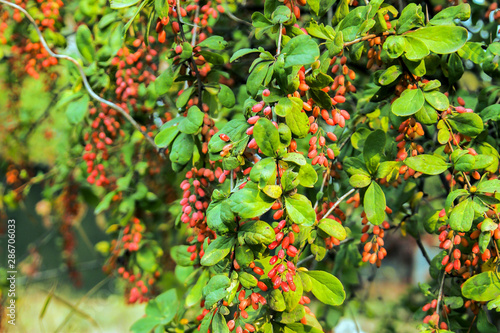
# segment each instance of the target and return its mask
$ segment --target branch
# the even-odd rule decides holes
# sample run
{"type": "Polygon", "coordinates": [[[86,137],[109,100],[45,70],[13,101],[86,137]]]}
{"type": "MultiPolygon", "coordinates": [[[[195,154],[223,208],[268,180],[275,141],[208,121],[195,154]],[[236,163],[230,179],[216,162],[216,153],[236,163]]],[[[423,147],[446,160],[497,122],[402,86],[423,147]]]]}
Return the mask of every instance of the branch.
{"type": "Polygon", "coordinates": [[[280,54],[281,50],[282,34],[283,27],[281,22],[280,24],[279,33],[277,48],[277,52],[276,55],[278,56],[280,54]]]}
{"type": "Polygon", "coordinates": [[[344,43],[344,47],[348,46],[361,42],[374,38],[382,36],[386,36],[395,34],[395,32],[388,31],[381,34],[372,34],[362,37],[356,39],[352,41],[344,43]]]}
{"type": "MultiPolygon", "coordinates": [[[[327,168],[325,171],[325,175],[324,175],[320,190],[319,191],[319,192],[323,192],[326,180],[328,176],[329,172],[329,171],[327,168]]],[[[319,199],[317,199],[313,208],[315,211],[318,206],[319,202],[319,199]]]]}
{"type": "Polygon", "coordinates": [[[344,200],[350,195],[357,190],[356,188],[352,188],[335,202],[334,204],[324,216],[325,217],[329,216],[340,203],[344,200]]]}
{"type": "MultiPolygon", "coordinates": [[[[198,84],[198,106],[200,110],[203,110],[202,105],[203,104],[202,100],[202,96],[203,84],[201,80],[201,76],[192,54],[191,55],[189,59],[197,78],[198,84]]],[[[187,24],[182,20],[181,16],[180,5],[180,0],[177,0],[176,5],[177,18],[179,25],[180,34],[183,41],[185,42],[187,41],[184,30],[184,24],[187,24]]],[[[194,28],[197,29],[197,27],[194,28]]]]}
{"type": "Polygon", "coordinates": [[[252,25],[250,22],[243,20],[237,17],[230,11],[228,6],[227,5],[227,1],[224,3],[226,4],[225,9],[226,9],[225,12],[226,15],[233,20],[239,23],[241,23],[251,27],[252,25]]]}
{"type": "Polygon", "coordinates": [[[422,253],[422,254],[428,263],[430,266],[431,264],[431,260],[426,251],[425,247],[424,247],[422,242],[420,238],[421,237],[417,238],[416,237],[416,241],[418,246],[422,253]]]}
{"type": "Polygon", "coordinates": [[[131,115],[122,108],[114,103],[101,97],[94,92],[89,83],[82,67],[77,60],[69,56],[55,53],[50,49],[37,24],[31,15],[23,8],[15,4],[5,0],[0,0],[0,3],[17,9],[22,12],[34,27],[36,32],[40,39],[40,41],[50,56],[60,59],[68,60],[74,64],[77,68],[87,91],[92,98],[97,101],[104,104],[117,111],[131,123],[145,138],[155,149],[157,152],[160,150],[151,137],[150,137],[142,130],[140,125],[133,119],[131,115]]]}

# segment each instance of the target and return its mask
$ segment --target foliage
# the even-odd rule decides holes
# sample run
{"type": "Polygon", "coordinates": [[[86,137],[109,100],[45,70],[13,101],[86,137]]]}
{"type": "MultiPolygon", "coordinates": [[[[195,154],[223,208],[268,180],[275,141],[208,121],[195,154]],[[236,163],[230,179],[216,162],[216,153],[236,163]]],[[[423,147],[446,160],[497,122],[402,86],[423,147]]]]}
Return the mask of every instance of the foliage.
{"type": "MultiPolygon", "coordinates": [[[[438,236],[442,252],[429,262],[432,281],[420,287],[424,296],[422,332],[494,332],[489,319],[500,302],[498,267],[500,239],[498,204],[500,199],[499,154],[500,88],[496,85],[500,75],[497,4],[457,3],[424,8],[417,2],[398,6],[390,1],[267,0],[254,6],[237,2],[210,1],[130,0],[95,1],[81,0],[63,4],[77,10],[71,15],[78,25],[65,27],[75,32],[75,47],[68,47],[81,64],[94,92],[118,106],[93,100],[74,65],[59,62],[43,50],[40,38],[18,10],[2,5],[2,12],[17,24],[0,27],[3,36],[2,59],[10,69],[5,85],[11,96],[18,96],[15,81],[43,75],[57,105],[66,114],[69,147],[52,165],[54,171],[20,175],[19,169],[35,168],[22,144],[6,171],[6,181],[10,189],[1,199],[12,208],[20,203],[33,183],[44,183],[46,199],[60,206],[68,267],[74,267],[71,221],[79,216],[76,204],[86,203],[108,217],[108,233],[117,239],[96,245],[105,258],[104,270],[127,281],[127,302],[148,302],[145,315],[130,328],[134,332],[193,331],[210,332],[322,332],[332,323],[316,317],[309,305],[313,294],[314,308],[338,307],[355,297],[356,281],[352,280],[367,265],[381,266],[386,253],[384,235],[391,229],[420,241],[422,233],[438,236]],[[170,289],[164,280],[169,269],[184,287],[170,289]],[[54,92],[59,74],[70,82],[54,92]],[[173,192],[178,185],[182,192],[179,200],[173,192]],[[473,77],[480,87],[467,85],[473,77]]],[[[51,47],[63,47],[68,43],[62,33],[61,2],[51,2],[30,9],[51,47]]],[[[33,130],[19,118],[19,128],[8,129],[10,141],[33,130]]],[[[28,1],[21,1],[21,8],[29,8],[28,1]]]]}

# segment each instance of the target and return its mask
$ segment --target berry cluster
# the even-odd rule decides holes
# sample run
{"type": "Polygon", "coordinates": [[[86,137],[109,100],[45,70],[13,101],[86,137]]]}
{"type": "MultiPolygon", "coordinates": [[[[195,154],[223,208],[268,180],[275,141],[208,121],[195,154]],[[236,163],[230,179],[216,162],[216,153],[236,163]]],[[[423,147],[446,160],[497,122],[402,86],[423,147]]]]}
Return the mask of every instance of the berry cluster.
{"type": "MultiPolygon", "coordinates": [[[[363,247],[362,260],[364,262],[368,262],[371,264],[376,264],[377,268],[381,266],[381,261],[387,256],[387,252],[384,246],[384,240],[385,230],[390,229],[390,224],[386,221],[383,222],[381,226],[373,226],[370,232],[370,226],[366,217],[365,213],[363,211],[362,215],[363,219],[362,222],[364,226],[362,229],[362,235],[360,239],[362,243],[366,243],[363,247]],[[370,239],[370,235],[372,236],[370,239]]],[[[386,211],[389,215],[392,211],[387,206],[386,211]]]]}
{"type": "Polygon", "coordinates": [[[193,168],[186,173],[186,179],[182,181],[180,186],[183,191],[183,197],[180,202],[182,209],[181,221],[189,226],[193,231],[194,235],[189,236],[188,241],[191,245],[186,249],[191,255],[190,257],[192,261],[203,256],[204,252],[203,247],[203,243],[207,237],[208,241],[215,238],[215,233],[207,226],[206,219],[206,211],[209,205],[211,198],[211,191],[209,186],[215,179],[215,173],[211,170],[207,168],[193,168]]]}

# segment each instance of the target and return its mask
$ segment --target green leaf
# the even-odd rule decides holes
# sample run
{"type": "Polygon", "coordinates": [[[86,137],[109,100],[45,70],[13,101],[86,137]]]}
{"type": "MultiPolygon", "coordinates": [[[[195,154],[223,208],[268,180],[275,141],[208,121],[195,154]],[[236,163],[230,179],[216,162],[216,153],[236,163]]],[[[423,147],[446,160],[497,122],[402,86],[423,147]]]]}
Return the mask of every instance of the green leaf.
{"type": "Polygon", "coordinates": [[[86,60],[90,63],[94,62],[95,54],[95,50],[93,44],[93,40],[92,33],[87,26],[83,24],[78,27],[76,35],[76,43],[79,51],[82,56],[86,60]]]}
{"type": "Polygon", "coordinates": [[[201,274],[198,279],[196,283],[190,290],[186,297],[185,302],[186,307],[191,307],[196,304],[197,304],[201,301],[202,297],[202,290],[208,282],[209,280],[209,274],[208,270],[202,270],[201,274]]]}
{"type": "MultiPolygon", "coordinates": [[[[287,324],[285,327],[285,333],[321,333],[324,331],[322,330],[312,326],[306,325],[304,325],[300,323],[295,323],[291,324],[287,324]]],[[[309,318],[308,321],[309,323],[309,318]]]]}
{"type": "Polygon", "coordinates": [[[405,6],[397,22],[396,26],[396,30],[397,34],[401,34],[408,31],[413,28],[420,27],[424,25],[424,15],[422,11],[421,6],[411,3],[405,6]]]}
{"type": "Polygon", "coordinates": [[[214,65],[223,65],[225,62],[224,57],[221,55],[217,53],[206,51],[202,51],[198,52],[203,56],[206,61],[214,65]]]}
{"type": "Polygon", "coordinates": [[[457,51],[458,55],[465,60],[471,60],[473,63],[478,64],[482,64],[483,60],[483,57],[486,51],[486,50],[483,49],[483,43],[475,42],[467,42],[461,49],[457,51]]]}
{"type": "Polygon", "coordinates": [[[311,64],[317,60],[320,55],[319,48],[315,41],[308,35],[300,35],[291,39],[283,48],[282,52],[285,56],[285,68],[299,65],[300,66],[305,66],[311,64]]]}
{"type": "Polygon", "coordinates": [[[233,91],[227,86],[223,84],[220,84],[220,91],[218,95],[219,100],[224,107],[231,108],[235,105],[235,97],[233,91]]]}
{"type": "Polygon", "coordinates": [[[254,126],[253,135],[259,147],[263,154],[267,156],[277,156],[277,152],[280,148],[281,145],[278,130],[271,121],[265,118],[260,118],[254,126]]]}
{"type": "Polygon", "coordinates": [[[251,53],[260,52],[258,49],[253,49],[243,48],[245,49],[240,49],[236,51],[230,59],[230,62],[232,62],[237,59],[251,53]]]}
{"type": "Polygon", "coordinates": [[[283,295],[280,289],[273,289],[270,294],[269,297],[269,306],[272,310],[276,311],[281,312],[285,311],[286,307],[283,295]]]}
{"type": "MultiPolygon", "coordinates": [[[[424,103],[424,106],[415,114],[415,118],[421,123],[426,125],[430,125],[435,124],[438,120],[438,115],[435,109],[428,104],[429,103],[424,103]]],[[[448,136],[447,138],[449,138],[449,134],[448,136]]],[[[439,138],[439,133],[438,136],[439,138]]],[[[447,143],[447,139],[446,140],[447,143]]]]}
{"type": "Polygon", "coordinates": [[[321,261],[325,258],[327,251],[324,239],[320,237],[316,237],[313,242],[310,246],[311,253],[315,256],[315,260],[317,261],[321,261]]]}
{"type": "Polygon", "coordinates": [[[223,234],[234,231],[235,227],[236,229],[235,217],[234,213],[231,211],[229,202],[226,200],[216,201],[212,200],[212,201],[207,209],[206,215],[207,217],[207,224],[211,230],[216,231],[218,235],[223,234]]]}
{"type": "Polygon", "coordinates": [[[168,147],[175,138],[179,132],[178,126],[172,126],[161,129],[161,131],[155,136],[154,140],[156,145],[161,148],[168,147]]]}
{"type": "Polygon", "coordinates": [[[312,12],[318,16],[320,8],[320,0],[309,0],[307,3],[309,6],[312,12]]]}
{"type": "Polygon", "coordinates": [[[462,134],[467,136],[474,137],[478,135],[483,131],[484,127],[483,122],[481,118],[478,114],[474,113],[460,113],[462,114],[455,115],[447,118],[452,128],[456,130],[462,134]]]}
{"type": "Polygon", "coordinates": [[[303,103],[300,98],[293,97],[289,99],[297,106],[292,108],[291,112],[288,113],[285,118],[286,119],[286,123],[289,127],[294,136],[298,138],[302,138],[306,137],[309,132],[310,125],[308,117],[306,113],[302,111],[302,107],[303,103]]]}
{"type": "Polygon", "coordinates": [[[362,174],[368,176],[369,178],[370,174],[368,172],[368,171],[364,162],[358,158],[356,157],[349,157],[344,160],[344,170],[350,175],[362,174]]]}
{"type": "Polygon", "coordinates": [[[468,199],[462,201],[457,205],[453,209],[450,215],[449,222],[451,228],[456,231],[466,232],[470,230],[474,217],[474,211],[472,201],[468,199]]]}
{"type": "Polygon", "coordinates": [[[486,193],[491,193],[500,192],[500,180],[498,179],[491,179],[493,180],[481,181],[477,186],[477,192],[486,193]]]}
{"type": "Polygon", "coordinates": [[[469,4],[463,3],[459,3],[461,4],[455,6],[451,6],[442,10],[435,15],[429,22],[429,24],[434,25],[453,25],[455,19],[459,19],[461,21],[465,21],[469,19],[471,15],[471,9],[469,4]]]}
{"type": "Polygon", "coordinates": [[[275,107],[275,111],[278,116],[285,117],[292,109],[294,105],[290,99],[286,97],[282,97],[278,102],[275,107]]]}
{"type": "Polygon", "coordinates": [[[68,104],[66,111],[66,115],[70,124],[78,124],[84,119],[88,109],[88,105],[90,101],[90,99],[88,95],[83,95],[83,96],[76,100],[68,104]]]}
{"type": "Polygon", "coordinates": [[[400,116],[409,116],[417,112],[421,109],[424,104],[424,95],[420,89],[406,89],[401,95],[401,96],[392,103],[391,110],[395,115],[400,116]]]}
{"type": "Polygon", "coordinates": [[[214,316],[212,320],[212,332],[228,333],[230,332],[225,319],[223,315],[221,313],[217,312],[214,316]]]}
{"type": "Polygon", "coordinates": [[[336,306],[340,305],[344,302],[345,298],[345,292],[341,282],[334,276],[326,272],[322,271],[307,271],[303,273],[305,273],[310,279],[312,283],[312,292],[317,299],[322,302],[329,305],[336,306]]]}
{"type": "Polygon", "coordinates": [[[315,223],[316,219],[316,214],[309,199],[303,195],[299,194],[295,194],[285,198],[285,205],[287,214],[291,221],[299,225],[307,226],[311,226],[315,223]]]}
{"type": "Polygon", "coordinates": [[[408,68],[412,74],[422,77],[426,74],[426,64],[425,60],[413,61],[410,60],[405,57],[403,57],[403,61],[404,63],[408,68]]]}
{"type": "Polygon", "coordinates": [[[169,9],[169,5],[168,0],[155,0],[154,7],[157,14],[160,18],[169,16],[168,15],[169,9]]]}
{"type": "Polygon", "coordinates": [[[176,291],[175,289],[171,289],[165,292],[164,292],[156,297],[155,301],[162,316],[161,321],[162,325],[165,325],[171,322],[174,318],[177,312],[177,307],[179,306],[179,302],[176,291]]]}
{"type": "Polygon", "coordinates": [[[201,265],[206,266],[212,266],[216,264],[227,256],[235,243],[236,239],[234,236],[230,235],[231,236],[219,236],[209,244],[208,248],[206,248],[203,256],[200,261],[201,265]]]}
{"type": "Polygon", "coordinates": [[[388,85],[392,83],[398,79],[401,74],[403,74],[403,70],[401,66],[399,65],[393,65],[383,72],[378,81],[382,85],[388,85]]]}
{"type": "Polygon", "coordinates": [[[454,161],[454,166],[455,170],[459,171],[468,172],[474,169],[475,161],[475,157],[469,154],[466,154],[462,156],[455,162],[454,161]]]}
{"type": "Polygon", "coordinates": [[[373,181],[368,188],[365,193],[363,201],[363,205],[368,221],[375,225],[379,225],[383,223],[385,218],[386,201],[384,193],[379,185],[374,181],[373,181]]]}
{"type": "Polygon", "coordinates": [[[447,54],[455,52],[464,46],[467,40],[467,31],[465,28],[454,26],[429,26],[410,32],[404,36],[409,37],[413,37],[419,39],[425,43],[429,50],[438,54],[447,54]]]}
{"type": "Polygon", "coordinates": [[[462,286],[462,295],[467,298],[480,302],[484,302],[489,301],[496,298],[500,296],[500,280],[496,274],[492,271],[488,271],[475,275],[467,280],[462,286]]]}
{"type": "Polygon", "coordinates": [[[488,232],[481,232],[481,233],[478,240],[479,250],[483,254],[488,247],[491,240],[491,234],[488,230],[488,232]]]}
{"type": "Polygon", "coordinates": [[[289,168],[289,169],[285,170],[281,178],[281,183],[284,192],[288,192],[294,189],[299,185],[298,174],[298,173],[293,171],[289,168]]]}
{"type": "Polygon", "coordinates": [[[395,59],[401,56],[405,50],[406,44],[405,38],[401,36],[389,36],[386,40],[383,45],[383,48],[387,53],[390,58],[395,59]]]}
{"type": "Polygon", "coordinates": [[[338,222],[334,220],[327,218],[323,218],[325,219],[320,220],[318,225],[319,226],[317,227],[330,236],[334,237],[340,241],[344,240],[347,236],[346,231],[342,225],[338,222]]]}
{"type": "Polygon", "coordinates": [[[449,56],[448,63],[448,76],[450,83],[450,84],[454,84],[456,82],[461,78],[465,71],[462,60],[458,55],[457,53],[453,53],[449,56]]]}
{"type": "Polygon", "coordinates": [[[239,272],[238,278],[241,284],[244,288],[250,289],[256,286],[258,282],[256,278],[253,275],[243,271],[241,272],[239,272]]]}
{"type": "Polygon", "coordinates": [[[283,155],[282,160],[284,161],[293,163],[297,165],[303,166],[307,163],[305,158],[302,154],[296,153],[285,153],[287,154],[283,155]]]}
{"type": "MultiPolygon", "coordinates": [[[[306,315],[304,306],[300,304],[296,304],[296,305],[293,310],[288,311],[288,304],[286,311],[282,312],[276,316],[276,321],[283,324],[290,324],[298,322],[306,315]]],[[[285,303],[286,301],[287,296],[291,295],[295,295],[298,293],[290,291],[285,293],[284,292],[285,303]]],[[[295,275],[294,279],[299,276],[295,275]]],[[[302,287],[301,283],[300,286],[302,287]]],[[[300,301],[300,296],[299,299],[300,301]]]]}
{"type": "Polygon", "coordinates": [[[308,187],[314,187],[318,179],[318,176],[314,168],[310,164],[306,164],[300,167],[297,179],[298,179],[301,186],[308,187]]]}
{"type": "Polygon", "coordinates": [[[254,221],[252,220],[242,225],[239,230],[239,237],[242,237],[247,245],[257,245],[262,244],[267,245],[271,243],[275,240],[275,233],[273,228],[267,223],[263,221],[254,221]]]}
{"type": "Polygon", "coordinates": [[[275,183],[277,171],[276,161],[273,157],[269,157],[261,160],[254,165],[251,170],[250,174],[250,178],[253,182],[258,183],[260,188],[262,188],[266,185],[275,183]]]}
{"type": "Polygon", "coordinates": [[[332,77],[324,73],[320,72],[313,76],[306,76],[306,82],[307,84],[310,88],[321,89],[325,88],[326,86],[330,86],[334,81],[332,77]]]}
{"type": "Polygon", "coordinates": [[[452,309],[458,309],[462,307],[464,303],[463,299],[462,297],[454,296],[450,296],[448,297],[444,297],[444,303],[449,307],[452,309]]]}
{"type": "Polygon", "coordinates": [[[290,20],[291,16],[291,10],[286,6],[281,5],[276,8],[273,12],[271,16],[271,20],[273,24],[277,24],[284,23],[290,20]]]}
{"type": "Polygon", "coordinates": [[[226,47],[228,43],[222,36],[220,36],[214,35],[216,36],[211,36],[196,45],[202,47],[207,47],[213,50],[224,50],[226,47]]]}
{"type": "Polygon", "coordinates": [[[183,91],[181,95],[177,98],[176,105],[177,108],[180,109],[184,107],[187,104],[193,93],[195,88],[196,87],[192,86],[183,91]]]}
{"type": "Polygon", "coordinates": [[[158,266],[158,265],[156,261],[156,257],[152,249],[148,247],[145,246],[140,249],[141,250],[137,252],[136,256],[137,264],[146,272],[153,273],[157,270],[158,266]]]}
{"type": "Polygon", "coordinates": [[[499,121],[500,119],[500,104],[495,104],[487,107],[480,111],[480,115],[484,122],[489,121],[487,120],[499,121]]]}
{"type": "Polygon", "coordinates": [[[383,154],[386,142],[386,136],[384,131],[379,129],[371,133],[366,139],[363,151],[363,157],[368,170],[370,170],[372,174],[376,172],[383,154]]]}
{"type": "Polygon", "coordinates": [[[324,39],[329,41],[333,41],[336,35],[335,32],[331,26],[326,26],[323,24],[319,24],[313,19],[311,19],[311,20],[308,27],[306,27],[306,31],[312,36],[317,38],[324,39]]]}
{"type": "Polygon", "coordinates": [[[242,266],[246,266],[250,264],[254,259],[254,255],[252,251],[248,245],[244,244],[236,247],[236,249],[235,253],[237,262],[242,266]]]}
{"type": "Polygon", "coordinates": [[[174,66],[171,65],[166,69],[158,76],[154,82],[156,93],[161,96],[169,92],[175,79],[178,74],[180,70],[181,66],[177,66],[174,70],[174,66]]]}
{"type": "Polygon", "coordinates": [[[428,103],[437,110],[442,111],[446,111],[449,107],[449,101],[447,97],[442,93],[438,91],[433,91],[431,92],[425,92],[424,95],[425,98],[428,103]]]}
{"type": "Polygon", "coordinates": [[[405,57],[410,60],[413,61],[418,61],[429,55],[430,52],[426,44],[422,41],[416,38],[410,37],[412,36],[405,35],[406,42],[405,57]]]}
{"type": "Polygon", "coordinates": [[[111,0],[111,6],[109,6],[113,9],[120,9],[132,6],[139,2],[141,0],[111,0]]]}
{"type": "MultiPolygon", "coordinates": [[[[293,281],[296,287],[295,291],[291,290],[283,293],[285,303],[286,307],[286,312],[283,313],[280,319],[281,322],[288,321],[291,323],[296,321],[294,317],[300,312],[300,308],[304,309],[299,303],[303,295],[303,288],[302,283],[298,274],[293,275],[293,281]],[[290,313],[291,311],[299,309],[296,313],[290,313]]],[[[302,314],[302,316],[297,319],[299,320],[303,318],[304,314],[302,314]]]]}
{"type": "Polygon", "coordinates": [[[261,190],[270,197],[276,199],[280,198],[282,194],[282,189],[280,185],[267,185],[261,190]]]}
{"type": "Polygon", "coordinates": [[[366,174],[353,174],[349,179],[349,184],[354,187],[358,188],[362,188],[366,187],[371,184],[372,179],[370,175],[366,174]]]}
{"type": "Polygon", "coordinates": [[[421,172],[428,175],[437,175],[442,173],[448,169],[449,165],[441,158],[437,156],[433,155],[425,154],[421,154],[423,155],[419,155],[412,157],[408,157],[404,162],[407,166],[416,171],[421,172]]]}
{"type": "Polygon", "coordinates": [[[143,317],[145,318],[141,318],[135,322],[134,323],[131,327],[130,330],[135,333],[150,333],[156,326],[160,324],[161,320],[159,318],[151,317],[143,317]]]}
{"type": "Polygon", "coordinates": [[[187,164],[191,159],[193,155],[194,145],[194,140],[191,134],[180,133],[174,141],[172,145],[171,152],[169,156],[171,161],[179,165],[179,166],[183,166],[187,164]]]}
{"type": "Polygon", "coordinates": [[[271,64],[272,63],[268,61],[264,61],[257,64],[250,74],[247,80],[247,85],[246,83],[248,93],[252,96],[256,96],[256,95],[264,80],[267,74],[268,69],[271,64]]]}
{"type": "Polygon", "coordinates": [[[229,143],[220,139],[220,134],[225,134],[229,137],[232,142],[238,142],[244,138],[247,137],[246,132],[250,125],[244,120],[234,119],[230,121],[213,136],[210,140],[208,147],[210,153],[218,153],[229,143]]]}
{"type": "Polygon", "coordinates": [[[231,195],[230,200],[230,205],[232,210],[236,213],[242,218],[251,218],[262,215],[269,210],[275,201],[275,200],[269,197],[262,192],[258,190],[256,185],[249,182],[244,188],[237,191],[231,195]]]}
{"type": "Polygon", "coordinates": [[[384,161],[386,162],[381,162],[377,170],[376,177],[374,178],[387,178],[388,183],[389,182],[398,178],[399,176],[399,170],[402,165],[402,162],[396,161],[384,161]]]}
{"type": "MultiPolygon", "coordinates": [[[[495,324],[490,323],[487,316],[486,311],[484,311],[484,309],[479,312],[478,317],[477,324],[477,328],[478,332],[485,333],[498,333],[498,330],[495,324]]],[[[490,309],[489,306],[488,304],[488,309],[490,309]]]]}

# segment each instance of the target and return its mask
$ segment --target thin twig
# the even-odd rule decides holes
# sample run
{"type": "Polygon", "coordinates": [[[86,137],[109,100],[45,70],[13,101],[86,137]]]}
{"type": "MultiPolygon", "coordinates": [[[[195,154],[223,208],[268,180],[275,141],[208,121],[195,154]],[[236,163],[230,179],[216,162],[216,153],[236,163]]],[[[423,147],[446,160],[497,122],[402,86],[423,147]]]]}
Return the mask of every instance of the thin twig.
{"type": "MultiPolygon", "coordinates": [[[[325,173],[319,192],[323,192],[327,177],[329,173],[329,172],[328,168],[324,173],[325,173]]],[[[319,197],[316,201],[314,206],[313,208],[315,211],[318,206],[319,202],[319,197]]]]}
{"type": "MultiPolygon", "coordinates": [[[[198,106],[201,111],[203,109],[202,104],[203,106],[202,98],[203,84],[201,80],[201,76],[199,71],[192,54],[191,55],[189,59],[189,60],[197,78],[198,88],[198,106]]],[[[176,5],[177,18],[179,25],[180,34],[183,41],[185,42],[187,41],[183,27],[186,23],[182,20],[181,16],[180,5],[180,0],[177,0],[176,5]]]]}
{"type": "Polygon", "coordinates": [[[334,204],[328,211],[324,216],[325,217],[329,216],[339,204],[354,192],[358,189],[355,188],[352,188],[335,202],[334,204]]]}
{"type": "Polygon", "coordinates": [[[352,41],[344,43],[344,47],[348,46],[364,41],[374,38],[382,36],[386,36],[395,34],[395,32],[389,31],[388,31],[381,34],[372,34],[362,37],[356,39],[352,41]]]}
{"type": "Polygon", "coordinates": [[[416,241],[419,248],[422,253],[422,254],[428,263],[430,266],[431,264],[431,260],[429,256],[426,251],[425,247],[424,247],[422,242],[419,236],[417,239],[416,237],[416,241]]]}
{"type": "Polygon", "coordinates": [[[281,50],[282,34],[283,26],[282,28],[282,23],[280,23],[279,33],[278,40],[277,51],[276,55],[278,56],[280,54],[281,50]]]}
{"type": "MultiPolygon", "coordinates": [[[[195,46],[198,29],[198,27],[194,27],[193,30],[191,42],[191,46],[193,47],[195,46]]],[[[199,14],[200,6],[198,5],[196,6],[195,17],[195,23],[197,20],[198,17],[199,19],[199,14]]]]}
{"type": "Polygon", "coordinates": [[[150,137],[142,130],[140,125],[133,119],[131,115],[122,108],[114,103],[101,97],[94,92],[89,83],[82,67],[77,60],[69,56],[61,54],[57,54],[50,49],[37,24],[31,15],[23,8],[15,4],[5,0],[0,0],[0,4],[1,3],[6,5],[17,9],[23,13],[33,25],[37,34],[38,35],[43,47],[45,48],[49,55],[55,58],[67,60],[73,63],[77,68],[81,77],[85,87],[91,97],[97,101],[106,105],[117,111],[124,117],[141,133],[142,133],[148,143],[149,143],[154,147],[156,151],[159,151],[159,147],[155,144],[154,140],[150,137]]]}
{"type": "Polygon", "coordinates": [[[237,17],[228,9],[227,2],[226,3],[226,8],[225,13],[228,17],[237,22],[240,23],[250,26],[252,26],[253,25],[249,22],[241,19],[237,17]]]}
{"type": "MultiPolygon", "coordinates": [[[[329,170],[325,170],[325,175],[323,179],[323,183],[322,184],[319,192],[322,192],[324,188],[327,176],[328,176],[329,172],[329,170]]],[[[353,133],[350,133],[348,137],[342,142],[338,149],[341,150],[349,140],[351,137],[353,133]]],[[[314,204],[314,209],[316,209],[319,203],[319,201],[317,198],[315,205],[314,204]]],[[[332,165],[338,157],[338,155],[334,157],[334,158],[332,161],[332,165]]]]}
{"type": "Polygon", "coordinates": [[[440,308],[442,297],[443,289],[444,285],[444,281],[447,273],[445,272],[443,272],[443,276],[441,281],[439,290],[438,295],[437,301],[436,312],[437,313],[439,314],[440,310],[440,308]]]}
{"type": "MultiPolygon", "coordinates": [[[[312,254],[308,256],[297,262],[296,267],[301,267],[302,264],[306,262],[315,257],[315,256],[316,255],[312,254]]],[[[338,246],[348,243],[354,240],[354,238],[347,238],[349,239],[345,239],[338,244],[338,246]]],[[[327,252],[327,254],[331,253],[336,248],[333,248],[327,252]]]]}

